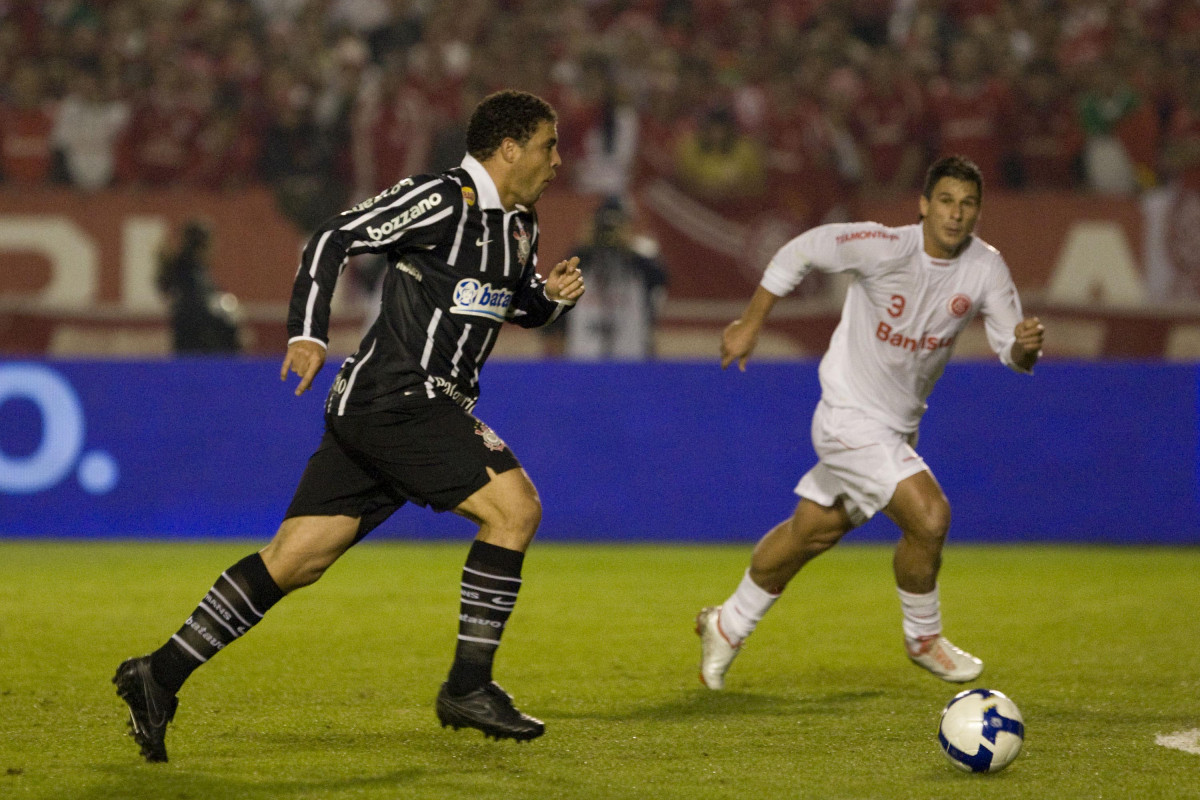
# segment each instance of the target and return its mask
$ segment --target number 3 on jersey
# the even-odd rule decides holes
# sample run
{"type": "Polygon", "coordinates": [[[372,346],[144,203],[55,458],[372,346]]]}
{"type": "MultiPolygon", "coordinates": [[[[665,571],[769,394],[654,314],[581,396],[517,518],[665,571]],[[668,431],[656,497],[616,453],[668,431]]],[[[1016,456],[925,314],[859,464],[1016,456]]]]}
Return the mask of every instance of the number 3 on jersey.
{"type": "Polygon", "coordinates": [[[900,295],[891,295],[891,302],[887,309],[887,312],[891,317],[896,318],[902,314],[906,304],[906,300],[904,296],[900,295]]]}

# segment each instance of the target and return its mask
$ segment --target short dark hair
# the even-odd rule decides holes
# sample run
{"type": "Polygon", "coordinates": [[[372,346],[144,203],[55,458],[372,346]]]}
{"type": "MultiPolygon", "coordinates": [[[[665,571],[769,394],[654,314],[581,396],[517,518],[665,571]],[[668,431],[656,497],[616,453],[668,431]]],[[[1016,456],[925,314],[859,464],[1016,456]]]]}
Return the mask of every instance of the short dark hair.
{"type": "Polygon", "coordinates": [[[960,155],[955,155],[942,158],[933,163],[927,172],[922,193],[926,199],[930,199],[934,187],[944,176],[975,184],[981,199],[983,194],[983,177],[980,169],[972,160],[960,155]]]}
{"type": "Polygon", "coordinates": [[[469,120],[466,136],[466,149],[470,155],[481,161],[491,157],[505,138],[511,138],[523,145],[532,137],[540,123],[546,121],[553,123],[557,121],[556,113],[549,103],[533,94],[512,90],[503,90],[487,96],[476,107],[469,120]]]}

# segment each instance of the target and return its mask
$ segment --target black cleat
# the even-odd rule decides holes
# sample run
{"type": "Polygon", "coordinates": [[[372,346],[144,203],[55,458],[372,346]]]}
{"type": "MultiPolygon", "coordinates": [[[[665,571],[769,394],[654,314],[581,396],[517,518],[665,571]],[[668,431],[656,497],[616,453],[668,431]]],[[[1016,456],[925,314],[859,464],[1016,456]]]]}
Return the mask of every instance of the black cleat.
{"type": "Polygon", "coordinates": [[[140,746],[142,754],[148,762],[164,762],[168,760],[165,744],[166,725],[173,720],[178,704],[177,697],[159,686],[151,676],[149,656],[126,659],[119,667],[112,681],[116,686],[118,694],[130,708],[129,720],[130,734],[140,746]]]}
{"type": "Polygon", "coordinates": [[[448,684],[443,683],[436,700],[436,713],[442,727],[450,726],[457,730],[464,727],[476,728],[482,731],[486,737],[509,738],[519,741],[531,740],[542,735],[545,729],[543,722],[519,711],[514,707],[511,696],[493,681],[461,697],[454,697],[449,694],[448,684]]]}

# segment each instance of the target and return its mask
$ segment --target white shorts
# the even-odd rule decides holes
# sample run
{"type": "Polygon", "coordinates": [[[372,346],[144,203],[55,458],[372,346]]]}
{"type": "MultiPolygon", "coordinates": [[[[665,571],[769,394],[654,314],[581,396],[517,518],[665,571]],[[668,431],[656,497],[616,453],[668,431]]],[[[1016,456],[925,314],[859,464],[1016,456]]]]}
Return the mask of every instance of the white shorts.
{"type": "Polygon", "coordinates": [[[914,448],[918,435],[901,433],[855,409],[831,407],[822,400],[815,410],[812,421],[812,441],[820,462],[802,477],[795,489],[796,494],[826,507],[833,507],[840,497],[853,523],[860,526],[889,503],[899,482],[928,468],[914,448]]]}

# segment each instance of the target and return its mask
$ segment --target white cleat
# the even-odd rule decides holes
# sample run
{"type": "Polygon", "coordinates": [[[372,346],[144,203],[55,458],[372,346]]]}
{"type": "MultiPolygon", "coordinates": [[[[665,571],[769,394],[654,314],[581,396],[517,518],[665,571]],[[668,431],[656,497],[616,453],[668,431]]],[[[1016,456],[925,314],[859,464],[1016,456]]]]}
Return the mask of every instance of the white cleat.
{"type": "Polygon", "coordinates": [[[953,645],[944,636],[935,635],[912,639],[906,638],[906,646],[909,657],[912,661],[945,681],[959,683],[970,681],[978,677],[984,668],[981,660],[953,645]]]}
{"type": "Polygon", "coordinates": [[[704,607],[696,617],[695,631],[701,640],[702,654],[700,669],[700,680],[710,690],[721,690],[724,685],[724,677],[734,659],[741,650],[741,643],[734,645],[729,642],[719,625],[720,606],[704,607]]]}

